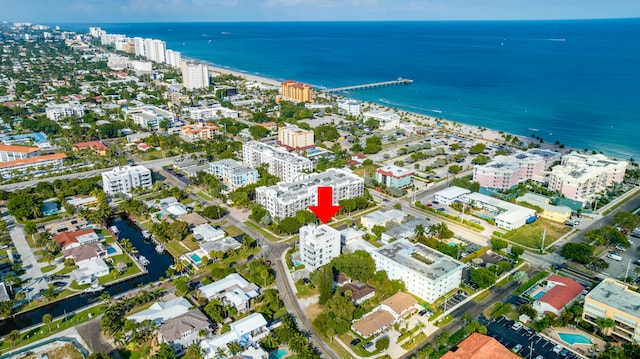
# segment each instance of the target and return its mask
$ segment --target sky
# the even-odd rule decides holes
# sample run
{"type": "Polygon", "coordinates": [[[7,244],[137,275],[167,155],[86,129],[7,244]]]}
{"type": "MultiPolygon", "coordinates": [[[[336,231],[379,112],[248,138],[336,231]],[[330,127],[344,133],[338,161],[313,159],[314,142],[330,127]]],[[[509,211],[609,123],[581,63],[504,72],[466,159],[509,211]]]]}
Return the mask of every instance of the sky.
{"type": "Polygon", "coordinates": [[[373,21],[396,20],[508,20],[629,18],[640,17],[640,0],[17,0],[0,0],[0,20],[42,23],[102,23],[125,22],[192,22],[257,21],[373,21]]]}

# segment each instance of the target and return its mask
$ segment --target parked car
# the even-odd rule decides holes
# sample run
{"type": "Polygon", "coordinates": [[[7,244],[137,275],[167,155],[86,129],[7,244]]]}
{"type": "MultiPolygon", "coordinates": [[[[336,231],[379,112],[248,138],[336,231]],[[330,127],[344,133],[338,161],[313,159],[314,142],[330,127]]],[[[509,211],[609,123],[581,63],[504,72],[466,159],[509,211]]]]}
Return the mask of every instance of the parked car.
{"type": "Polygon", "coordinates": [[[532,337],[535,333],[535,331],[533,329],[529,329],[523,334],[527,337],[532,337]]]}
{"type": "Polygon", "coordinates": [[[513,330],[517,330],[516,331],[521,329],[523,325],[521,322],[516,322],[512,325],[511,329],[513,330]]]}
{"type": "Polygon", "coordinates": [[[559,344],[555,346],[554,347],[552,350],[554,353],[559,354],[562,350],[563,349],[562,345],[559,345],[559,344]]]}
{"type": "Polygon", "coordinates": [[[374,343],[370,341],[366,343],[363,346],[364,349],[367,349],[373,346],[374,343]]]}
{"type": "Polygon", "coordinates": [[[425,309],[421,310],[418,312],[418,315],[422,316],[426,314],[427,312],[427,310],[423,310],[425,309]]]}
{"type": "Polygon", "coordinates": [[[353,346],[351,347],[358,345],[361,341],[361,339],[357,338],[355,339],[354,339],[350,342],[350,346],[353,346]]]}
{"type": "Polygon", "coordinates": [[[522,350],[522,345],[520,344],[516,344],[512,349],[513,352],[517,354],[518,353],[522,350]]]}
{"type": "Polygon", "coordinates": [[[542,355],[538,355],[534,358],[537,359],[545,359],[542,355]]]}
{"type": "Polygon", "coordinates": [[[616,249],[622,252],[624,252],[626,249],[620,245],[616,245],[615,248],[616,249]]]}
{"type": "Polygon", "coordinates": [[[568,349],[564,348],[559,352],[561,353],[559,353],[561,357],[566,357],[569,353],[568,349]]]}
{"type": "Polygon", "coordinates": [[[57,281],[53,283],[54,286],[59,287],[63,287],[67,285],[67,283],[63,282],[61,282],[57,281]]]}
{"type": "Polygon", "coordinates": [[[517,300],[516,300],[519,305],[525,305],[530,303],[530,301],[528,299],[520,297],[518,297],[517,300]]]}

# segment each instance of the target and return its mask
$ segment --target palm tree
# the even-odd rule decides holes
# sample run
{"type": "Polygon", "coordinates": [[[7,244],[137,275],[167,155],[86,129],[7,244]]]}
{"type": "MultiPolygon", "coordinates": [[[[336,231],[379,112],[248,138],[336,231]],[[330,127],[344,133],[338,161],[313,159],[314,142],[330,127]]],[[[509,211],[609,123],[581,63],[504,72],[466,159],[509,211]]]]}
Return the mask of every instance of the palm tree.
{"type": "Polygon", "coordinates": [[[611,318],[597,318],[596,323],[597,326],[602,334],[602,335],[606,336],[610,336],[611,334],[611,330],[616,327],[615,321],[611,318]]]}
{"type": "Polygon", "coordinates": [[[16,329],[12,331],[5,337],[7,341],[11,343],[11,347],[13,347],[13,346],[18,339],[19,339],[21,335],[20,331],[16,329]]]}
{"type": "Polygon", "coordinates": [[[218,347],[215,353],[215,357],[216,359],[221,358],[226,358],[228,357],[228,353],[225,347],[218,347]]]}
{"type": "Polygon", "coordinates": [[[49,313],[45,313],[42,318],[42,322],[48,326],[49,333],[51,332],[50,325],[52,321],[53,318],[51,314],[49,313]]]}
{"type": "Polygon", "coordinates": [[[418,224],[414,229],[414,235],[419,238],[423,237],[425,234],[425,229],[424,225],[420,224],[418,224]]]}
{"type": "Polygon", "coordinates": [[[174,266],[176,272],[181,273],[185,270],[185,266],[181,259],[179,259],[175,261],[174,266]]]}

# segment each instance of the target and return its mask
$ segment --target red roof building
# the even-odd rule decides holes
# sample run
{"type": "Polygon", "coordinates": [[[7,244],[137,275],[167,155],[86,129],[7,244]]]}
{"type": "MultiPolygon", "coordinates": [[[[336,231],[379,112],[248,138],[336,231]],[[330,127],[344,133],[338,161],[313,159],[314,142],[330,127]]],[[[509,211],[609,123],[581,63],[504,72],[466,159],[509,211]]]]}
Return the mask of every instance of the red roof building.
{"type": "Polygon", "coordinates": [[[53,240],[58,243],[63,250],[70,249],[81,245],[95,242],[99,241],[99,236],[96,234],[94,229],[89,228],[71,232],[64,232],[57,235],[53,237],[53,240]]]}
{"type": "Polygon", "coordinates": [[[547,283],[541,291],[545,293],[533,303],[533,308],[539,313],[551,312],[557,315],[561,312],[563,308],[570,304],[578,298],[581,293],[585,288],[580,284],[569,278],[556,275],[551,275],[546,280],[547,283]]]}
{"type": "Polygon", "coordinates": [[[107,152],[108,148],[105,144],[100,141],[89,141],[91,142],[87,142],[77,143],[72,146],[72,151],[77,151],[84,148],[88,148],[92,149],[97,153],[104,156],[107,152]]]}
{"type": "Polygon", "coordinates": [[[498,358],[503,359],[520,359],[520,357],[512,352],[501,344],[494,338],[478,333],[474,333],[458,344],[458,349],[454,352],[449,351],[442,356],[441,359],[494,359],[498,358]]]}

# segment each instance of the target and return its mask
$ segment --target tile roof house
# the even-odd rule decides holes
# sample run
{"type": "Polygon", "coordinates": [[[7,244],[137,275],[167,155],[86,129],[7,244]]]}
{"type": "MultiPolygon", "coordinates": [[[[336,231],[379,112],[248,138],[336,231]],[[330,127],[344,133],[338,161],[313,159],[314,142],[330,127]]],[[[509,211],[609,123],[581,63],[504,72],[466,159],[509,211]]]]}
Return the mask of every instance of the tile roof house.
{"type": "Polygon", "coordinates": [[[557,315],[562,311],[564,307],[574,302],[585,288],[580,284],[569,278],[556,275],[551,275],[546,280],[547,283],[544,290],[544,294],[533,303],[533,307],[540,315],[548,311],[557,315]]]}
{"type": "Polygon", "coordinates": [[[140,312],[134,314],[126,318],[139,322],[147,320],[151,320],[159,324],[161,324],[171,319],[187,313],[192,306],[190,302],[184,298],[180,297],[164,302],[158,301],[149,308],[140,312]]]}
{"type": "Polygon", "coordinates": [[[89,228],[71,232],[64,232],[57,235],[53,237],[53,240],[58,243],[63,250],[68,249],[79,246],[85,244],[96,242],[100,240],[99,236],[95,233],[94,229],[89,228]]]}
{"type": "Polygon", "coordinates": [[[352,324],[352,329],[363,337],[367,338],[372,335],[377,335],[387,330],[393,324],[400,321],[416,309],[417,300],[408,293],[399,292],[384,301],[365,316],[352,324]]]}
{"type": "Polygon", "coordinates": [[[105,257],[107,253],[101,243],[89,243],[89,244],[71,247],[62,251],[63,257],[66,259],[73,259],[76,265],[81,265],[81,264],[94,259],[101,258],[105,257]]]}
{"type": "Polygon", "coordinates": [[[474,333],[457,345],[458,349],[454,352],[449,351],[442,356],[441,359],[492,359],[496,358],[505,359],[519,359],[520,357],[505,347],[492,337],[477,333],[474,333]]]}
{"type": "Polygon", "coordinates": [[[158,340],[159,344],[166,343],[170,344],[176,353],[184,352],[189,345],[199,342],[201,339],[199,332],[204,329],[209,335],[212,332],[211,323],[205,315],[198,309],[194,309],[183,314],[165,321],[158,329],[158,340]]]}
{"type": "Polygon", "coordinates": [[[105,156],[107,152],[108,148],[102,141],[89,141],[91,142],[87,142],[77,143],[72,146],[72,151],[76,151],[87,148],[91,149],[96,153],[105,156]]]}
{"type": "Polygon", "coordinates": [[[351,291],[352,295],[351,299],[357,306],[366,300],[367,300],[375,296],[375,289],[367,284],[359,282],[352,282],[343,285],[342,290],[344,294],[347,291],[351,291]]]}

